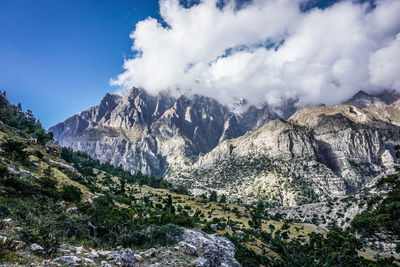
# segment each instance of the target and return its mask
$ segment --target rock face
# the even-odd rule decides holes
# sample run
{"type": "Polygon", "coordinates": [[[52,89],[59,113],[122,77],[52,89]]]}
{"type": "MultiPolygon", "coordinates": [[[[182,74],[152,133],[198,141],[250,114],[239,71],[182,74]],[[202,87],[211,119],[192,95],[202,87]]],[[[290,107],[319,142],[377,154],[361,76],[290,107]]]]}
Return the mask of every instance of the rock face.
{"type": "Polygon", "coordinates": [[[361,90],[349,100],[345,101],[345,104],[352,104],[357,106],[361,108],[381,108],[386,106],[387,104],[384,100],[379,97],[371,95],[361,90]]]}
{"type": "Polygon", "coordinates": [[[107,94],[98,106],[93,107],[69,118],[65,121],[49,129],[60,145],[83,151],[103,162],[109,161],[115,165],[122,165],[124,169],[162,176],[170,166],[178,165],[179,166],[191,161],[201,153],[207,153],[224,140],[233,138],[243,135],[246,131],[261,126],[276,116],[267,107],[261,108],[250,107],[242,116],[237,116],[215,100],[197,95],[190,99],[184,96],[175,99],[164,94],[153,96],[148,94],[143,90],[134,88],[123,96],[107,94]]]}
{"type": "Polygon", "coordinates": [[[205,267],[220,266],[238,267],[242,266],[240,265],[235,258],[235,248],[233,244],[227,239],[218,235],[214,234],[207,234],[201,231],[197,230],[191,230],[185,229],[183,236],[182,235],[183,239],[179,245],[186,253],[186,254],[198,256],[191,264],[193,266],[205,267]]]}
{"type": "Polygon", "coordinates": [[[400,127],[378,119],[374,113],[357,107],[353,105],[337,105],[332,107],[320,106],[303,108],[290,117],[288,121],[278,120],[273,121],[256,130],[236,139],[226,140],[210,152],[199,158],[197,162],[187,168],[176,169],[169,174],[167,179],[173,183],[186,185],[195,194],[216,190],[221,194],[246,201],[251,201],[255,199],[263,199],[270,203],[290,206],[308,203],[345,195],[354,192],[378,174],[395,163],[395,146],[400,143],[400,127]]]}

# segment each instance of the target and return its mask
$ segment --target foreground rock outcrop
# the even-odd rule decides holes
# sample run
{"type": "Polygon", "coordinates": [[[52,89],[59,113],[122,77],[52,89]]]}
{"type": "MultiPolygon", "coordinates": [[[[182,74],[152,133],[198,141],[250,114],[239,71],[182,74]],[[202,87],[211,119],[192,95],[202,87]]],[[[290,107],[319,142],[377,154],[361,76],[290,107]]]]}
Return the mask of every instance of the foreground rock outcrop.
{"type": "MultiPolygon", "coordinates": [[[[20,252],[28,255],[32,262],[36,266],[102,266],[106,267],[115,266],[137,267],[152,266],[182,266],[205,267],[242,267],[235,258],[235,247],[229,240],[216,234],[207,234],[199,230],[195,230],[185,229],[181,237],[181,241],[176,246],[152,248],[142,251],[135,251],[129,248],[119,248],[115,250],[97,250],[71,246],[67,245],[63,245],[58,248],[58,253],[60,256],[51,260],[43,260],[40,251],[30,249],[20,252]]],[[[31,247],[36,245],[32,244],[31,247]]]]}

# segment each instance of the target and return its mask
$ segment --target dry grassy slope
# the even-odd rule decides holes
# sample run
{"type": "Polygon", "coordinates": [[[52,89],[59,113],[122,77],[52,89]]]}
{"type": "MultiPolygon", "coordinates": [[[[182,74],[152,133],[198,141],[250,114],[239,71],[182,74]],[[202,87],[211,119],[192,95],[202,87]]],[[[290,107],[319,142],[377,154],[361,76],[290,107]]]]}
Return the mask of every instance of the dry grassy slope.
{"type": "MultiPolygon", "coordinates": [[[[135,186],[131,188],[134,192],[136,198],[142,198],[145,196],[149,197],[153,202],[155,204],[164,202],[157,200],[160,198],[167,199],[168,195],[171,195],[175,206],[180,205],[183,207],[188,206],[192,209],[188,213],[193,214],[198,209],[207,216],[207,220],[211,222],[213,218],[218,218],[229,219],[236,222],[239,222],[243,228],[249,228],[249,219],[250,210],[245,208],[246,207],[228,203],[222,203],[205,201],[200,197],[176,194],[166,189],[157,189],[146,186],[135,186]],[[239,218],[232,210],[236,208],[240,214],[239,218]],[[227,206],[230,210],[226,210],[227,206]]],[[[291,223],[290,234],[291,237],[297,237],[300,235],[304,236],[312,232],[326,233],[326,231],[322,228],[312,224],[306,223],[291,223]]],[[[264,220],[262,226],[264,230],[269,231],[269,225],[272,224],[276,229],[280,229],[284,223],[280,221],[270,220],[264,220]]],[[[231,230],[217,230],[218,233],[223,234],[228,232],[231,233],[231,230]]]]}
{"type": "MultiPolygon", "coordinates": [[[[250,213],[245,207],[233,204],[227,204],[212,202],[204,203],[202,198],[185,195],[176,194],[165,189],[157,189],[146,186],[135,186],[129,189],[134,190],[136,198],[142,198],[147,196],[154,200],[154,203],[164,203],[157,200],[160,197],[167,200],[169,194],[171,195],[175,206],[178,204],[183,207],[187,205],[190,206],[191,210],[188,214],[193,214],[196,209],[207,215],[207,219],[210,221],[215,218],[219,218],[228,219],[240,223],[242,228],[250,228],[249,223],[250,218],[244,217],[250,213]],[[242,216],[239,217],[232,211],[235,207],[242,216]],[[223,207],[229,207],[230,211],[228,211],[223,207]]],[[[303,237],[307,240],[307,235],[312,232],[319,233],[325,235],[327,233],[326,229],[310,223],[295,223],[289,223],[290,227],[288,230],[289,234],[289,238],[296,238],[303,237]]],[[[380,252],[365,248],[359,251],[359,255],[366,258],[371,259],[378,257],[390,257],[394,255],[392,254],[380,252]]],[[[281,229],[284,224],[282,221],[270,220],[263,220],[262,225],[263,230],[271,233],[270,225],[274,226],[276,230],[281,229]]],[[[246,243],[246,246],[261,254],[261,250],[256,246],[261,246],[261,242],[258,240],[252,243],[246,243]]],[[[227,233],[232,234],[233,232],[229,229],[215,231],[222,236],[227,233]]],[[[273,252],[267,249],[267,253],[271,256],[280,257],[273,252]]]]}

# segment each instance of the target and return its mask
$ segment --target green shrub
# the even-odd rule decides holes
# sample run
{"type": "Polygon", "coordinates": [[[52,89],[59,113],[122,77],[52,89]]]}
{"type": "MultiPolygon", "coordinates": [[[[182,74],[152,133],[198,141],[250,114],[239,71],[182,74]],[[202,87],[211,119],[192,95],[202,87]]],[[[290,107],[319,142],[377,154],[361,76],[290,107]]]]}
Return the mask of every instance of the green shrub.
{"type": "Polygon", "coordinates": [[[27,145],[20,141],[15,140],[8,138],[6,138],[6,140],[2,145],[3,150],[11,155],[14,159],[22,161],[26,160],[28,156],[28,153],[25,151],[24,150],[27,146],[27,145]]]}
{"type": "Polygon", "coordinates": [[[217,192],[215,191],[211,191],[209,198],[209,201],[212,202],[217,202],[218,196],[217,197],[217,192]]]}
{"type": "Polygon", "coordinates": [[[82,193],[80,189],[72,185],[65,185],[67,186],[63,186],[61,193],[62,198],[66,201],[73,202],[80,202],[82,197],[82,193]]]}
{"type": "Polygon", "coordinates": [[[8,173],[8,168],[6,166],[2,165],[0,165],[0,178],[2,178],[8,176],[9,172],[8,173]]]}

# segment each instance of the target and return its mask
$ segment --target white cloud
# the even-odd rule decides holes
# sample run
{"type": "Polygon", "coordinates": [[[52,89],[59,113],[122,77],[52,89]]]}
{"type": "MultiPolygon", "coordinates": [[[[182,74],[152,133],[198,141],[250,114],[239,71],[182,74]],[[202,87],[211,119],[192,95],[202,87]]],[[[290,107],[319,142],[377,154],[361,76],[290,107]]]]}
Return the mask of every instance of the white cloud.
{"type": "Polygon", "coordinates": [[[392,88],[400,91],[400,33],[397,37],[397,39],[392,42],[386,47],[380,49],[371,55],[369,64],[369,68],[371,75],[371,82],[376,85],[382,88],[392,88]]]}
{"type": "Polygon", "coordinates": [[[367,4],[356,4],[349,1],[343,1],[323,10],[315,8],[302,13],[298,5],[305,0],[257,0],[236,11],[232,2],[222,9],[216,8],[216,0],[204,0],[199,4],[186,9],[180,5],[178,0],[160,0],[160,15],[169,27],[163,27],[157,20],[150,18],[138,23],[131,37],[134,41],[132,49],[137,52],[136,56],[124,62],[125,71],[112,84],[128,88],[134,86],[143,88],[153,93],[164,90],[177,94],[185,93],[190,94],[194,93],[213,97],[225,104],[229,104],[233,98],[245,98],[254,105],[265,101],[273,105],[280,103],[282,99],[299,98],[299,105],[325,103],[330,104],[337,103],[349,97],[359,90],[373,91],[379,88],[400,89],[400,46],[396,36],[400,31],[400,0],[377,0],[377,7],[371,10],[367,4]]]}

